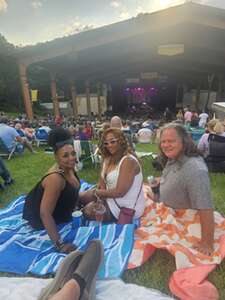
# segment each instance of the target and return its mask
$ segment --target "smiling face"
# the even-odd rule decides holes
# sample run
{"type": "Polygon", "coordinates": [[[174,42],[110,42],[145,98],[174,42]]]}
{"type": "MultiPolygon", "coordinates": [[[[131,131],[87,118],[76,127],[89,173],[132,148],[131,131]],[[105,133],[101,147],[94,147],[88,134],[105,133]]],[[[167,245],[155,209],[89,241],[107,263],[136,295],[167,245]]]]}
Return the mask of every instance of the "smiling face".
{"type": "Polygon", "coordinates": [[[164,130],[163,131],[160,138],[160,147],[165,156],[170,159],[177,159],[183,152],[183,144],[180,137],[178,135],[175,128],[169,128],[164,130]]]}
{"type": "Polygon", "coordinates": [[[76,161],[76,153],[73,146],[68,144],[66,144],[57,151],[55,155],[56,160],[59,166],[64,170],[74,169],[76,161]]]}
{"type": "Polygon", "coordinates": [[[105,138],[103,143],[105,148],[108,150],[111,155],[116,154],[120,147],[119,140],[114,134],[110,133],[108,133],[105,138]]]}

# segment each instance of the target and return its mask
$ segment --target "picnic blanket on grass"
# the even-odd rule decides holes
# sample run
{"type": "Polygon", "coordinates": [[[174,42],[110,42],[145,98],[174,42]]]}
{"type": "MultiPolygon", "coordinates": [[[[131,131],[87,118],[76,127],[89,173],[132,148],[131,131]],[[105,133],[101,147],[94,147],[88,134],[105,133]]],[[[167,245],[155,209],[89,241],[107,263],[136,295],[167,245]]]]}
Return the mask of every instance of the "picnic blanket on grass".
{"type": "MultiPolygon", "coordinates": [[[[65,255],[56,251],[46,231],[47,230],[35,230],[28,225],[26,221],[22,219],[22,214],[25,196],[20,196],[5,208],[0,210],[0,272],[10,272],[18,274],[32,274],[39,275],[54,274],[65,255]]],[[[85,250],[90,240],[99,239],[102,241],[104,248],[104,262],[99,272],[99,278],[115,278],[119,277],[127,266],[128,259],[132,250],[133,244],[134,225],[120,225],[114,224],[102,225],[92,225],[75,228],[71,222],[57,226],[61,236],[66,241],[71,241],[77,246],[79,250],[85,250]]],[[[82,190],[84,190],[84,187],[87,183],[84,183],[82,190]]]]}
{"type": "MultiPolygon", "coordinates": [[[[134,284],[127,284],[118,278],[114,280],[101,280],[97,281],[96,290],[96,300],[141,300],[172,300],[174,299],[163,294],[157,290],[147,288],[134,284]]],[[[42,288],[44,288],[52,279],[41,279],[24,277],[20,278],[10,277],[0,277],[0,299],[9,300],[36,300],[42,288]]]]}
{"type": "Polygon", "coordinates": [[[214,213],[215,221],[215,229],[214,252],[212,256],[207,256],[200,253],[192,247],[195,242],[199,241],[201,234],[201,229],[198,215],[196,210],[187,209],[177,210],[167,207],[161,203],[155,203],[147,198],[147,187],[145,187],[145,195],[147,203],[143,217],[141,219],[141,225],[135,232],[135,241],[133,250],[129,260],[128,268],[131,269],[139,266],[149,259],[156,248],[167,249],[175,258],[177,271],[175,271],[170,280],[169,284],[171,292],[181,299],[186,300],[214,300],[219,298],[217,290],[211,283],[206,280],[208,274],[215,268],[217,264],[220,264],[225,255],[225,220],[223,216],[217,212],[214,213]]]}

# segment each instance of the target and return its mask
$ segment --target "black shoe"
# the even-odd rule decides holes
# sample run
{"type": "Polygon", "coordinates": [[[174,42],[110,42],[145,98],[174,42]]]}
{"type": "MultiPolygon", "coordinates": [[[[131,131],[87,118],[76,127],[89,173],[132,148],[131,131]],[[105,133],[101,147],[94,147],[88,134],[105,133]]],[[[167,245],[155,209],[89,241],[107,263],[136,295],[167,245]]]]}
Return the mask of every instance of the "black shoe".
{"type": "Polygon", "coordinates": [[[4,190],[4,188],[5,190],[4,185],[0,184],[0,190],[4,190]]]}
{"type": "Polygon", "coordinates": [[[15,180],[11,178],[10,178],[4,182],[4,186],[10,185],[15,183],[15,180]]]}

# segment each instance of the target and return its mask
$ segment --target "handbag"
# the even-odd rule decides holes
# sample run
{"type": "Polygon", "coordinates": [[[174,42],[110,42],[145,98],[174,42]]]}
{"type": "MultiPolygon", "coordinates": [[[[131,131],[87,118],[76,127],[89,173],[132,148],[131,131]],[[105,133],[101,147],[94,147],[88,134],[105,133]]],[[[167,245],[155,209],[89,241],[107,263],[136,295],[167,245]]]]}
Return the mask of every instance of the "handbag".
{"type": "Polygon", "coordinates": [[[133,222],[133,218],[135,214],[135,208],[136,204],[141,192],[143,183],[142,181],[139,192],[138,194],[133,208],[122,207],[118,205],[117,201],[114,198],[115,203],[120,210],[119,216],[118,219],[117,224],[132,224],[133,222]]]}
{"type": "Polygon", "coordinates": [[[132,224],[133,222],[133,217],[135,213],[135,209],[125,207],[121,207],[120,210],[119,217],[117,223],[118,224],[132,224]]]}

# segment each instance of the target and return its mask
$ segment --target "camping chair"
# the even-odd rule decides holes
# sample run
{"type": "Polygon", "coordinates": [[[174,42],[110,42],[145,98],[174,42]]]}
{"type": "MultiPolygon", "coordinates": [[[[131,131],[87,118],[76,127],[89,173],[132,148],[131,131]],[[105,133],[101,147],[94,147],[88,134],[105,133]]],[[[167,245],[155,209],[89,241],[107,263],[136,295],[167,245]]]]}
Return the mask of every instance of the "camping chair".
{"type": "Polygon", "coordinates": [[[38,128],[40,129],[36,129],[35,134],[35,140],[38,147],[42,144],[43,145],[47,145],[48,143],[48,134],[45,129],[42,129],[38,128]]]}
{"type": "Polygon", "coordinates": [[[100,161],[99,157],[97,153],[97,147],[89,141],[87,140],[82,140],[80,141],[81,151],[81,159],[79,159],[83,162],[88,161],[90,161],[96,166],[100,161]]]}
{"type": "Polygon", "coordinates": [[[209,155],[205,158],[209,171],[216,172],[225,172],[225,137],[214,134],[210,134],[208,139],[209,143],[209,155]]]}
{"type": "Polygon", "coordinates": [[[15,153],[16,149],[16,144],[17,146],[16,142],[15,144],[10,151],[8,149],[1,138],[0,139],[0,155],[1,157],[5,157],[9,160],[10,160],[12,156],[15,153]]]}

